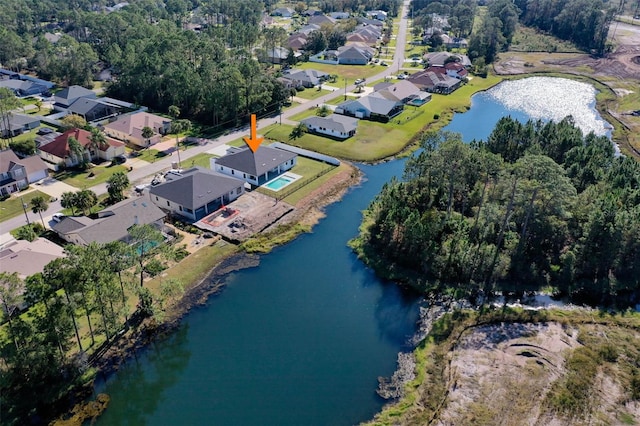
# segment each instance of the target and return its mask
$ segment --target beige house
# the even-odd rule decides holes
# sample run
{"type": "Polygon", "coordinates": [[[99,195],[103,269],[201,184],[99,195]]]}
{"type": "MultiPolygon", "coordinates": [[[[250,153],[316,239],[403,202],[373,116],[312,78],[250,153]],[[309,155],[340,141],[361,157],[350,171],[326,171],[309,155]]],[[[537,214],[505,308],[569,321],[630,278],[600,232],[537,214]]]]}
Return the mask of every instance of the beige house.
{"type": "Polygon", "coordinates": [[[51,142],[38,148],[38,155],[44,160],[56,166],[63,163],[67,167],[75,166],[81,162],[81,159],[76,156],[71,150],[69,146],[69,138],[74,137],[85,149],[83,156],[85,161],[100,161],[98,160],[110,161],[114,158],[125,154],[125,144],[112,138],[105,138],[105,143],[97,148],[91,147],[91,132],[81,129],[71,129],[57,137],[51,142]]]}
{"type": "Polygon", "coordinates": [[[161,141],[162,135],[166,134],[170,131],[171,120],[160,116],[145,112],[137,112],[132,114],[123,115],[119,117],[114,121],[104,126],[104,132],[109,136],[138,146],[145,147],[155,144],[161,141]],[[142,132],[146,126],[153,130],[154,135],[147,139],[142,136],[142,132]]]}

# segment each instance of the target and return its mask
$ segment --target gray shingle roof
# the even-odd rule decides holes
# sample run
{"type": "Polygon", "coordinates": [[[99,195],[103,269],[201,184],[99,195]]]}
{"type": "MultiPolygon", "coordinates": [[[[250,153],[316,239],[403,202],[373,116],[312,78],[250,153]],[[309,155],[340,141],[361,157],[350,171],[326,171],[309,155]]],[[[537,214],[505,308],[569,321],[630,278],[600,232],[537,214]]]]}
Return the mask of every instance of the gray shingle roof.
{"type": "Polygon", "coordinates": [[[94,220],[84,217],[67,217],[51,228],[62,235],[75,232],[87,243],[93,242],[106,243],[124,239],[128,234],[128,229],[135,224],[150,224],[165,218],[165,213],[152,202],[149,197],[143,196],[124,200],[99,212],[99,218],[94,220]]]}
{"type": "Polygon", "coordinates": [[[214,171],[200,167],[196,167],[182,172],[182,176],[176,177],[150,189],[150,196],[158,196],[194,210],[210,202],[219,198],[237,188],[243,186],[244,182],[238,179],[223,175],[214,171]]]}
{"type": "Polygon", "coordinates": [[[230,154],[216,160],[217,164],[255,176],[259,176],[273,169],[279,165],[296,157],[297,154],[279,149],[263,146],[254,153],[248,148],[238,152],[230,154]]]}
{"type": "Polygon", "coordinates": [[[348,133],[351,131],[356,130],[358,119],[340,115],[332,114],[332,115],[325,117],[314,116],[301,120],[301,123],[308,125],[327,128],[339,132],[348,133]]]}
{"type": "Polygon", "coordinates": [[[77,85],[73,85],[66,88],[56,93],[56,97],[67,99],[74,99],[79,97],[94,96],[95,98],[95,93],[92,91],[83,87],[77,85]]]}
{"type": "Polygon", "coordinates": [[[347,101],[338,105],[338,108],[348,108],[358,105],[367,110],[373,113],[383,115],[389,114],[398,103],[398,102],[387,99],[375,92],[371,94],[355,100],[347,101]]]}

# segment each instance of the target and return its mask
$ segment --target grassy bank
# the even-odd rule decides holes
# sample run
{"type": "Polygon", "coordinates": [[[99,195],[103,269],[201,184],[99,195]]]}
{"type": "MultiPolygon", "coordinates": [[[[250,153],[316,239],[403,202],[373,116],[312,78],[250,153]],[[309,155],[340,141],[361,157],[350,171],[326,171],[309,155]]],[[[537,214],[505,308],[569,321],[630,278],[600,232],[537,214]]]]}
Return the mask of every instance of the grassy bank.
{"type": "MultiPolygon", "coordinates": [[[[442,95],[434,94],[431,101],[421,107],[406,107],[403,112],[386,123],[382,123],[365,120],[359,120],[356,135],[344,141],[336,141],[322,136],[311,134],[306,134],[296,140],[290,140],[289,136],[294,127],[285,125],[270,128],[264,132],[265,136],[270,139],[280,141],[340,158],[357,161],[370,162],[378,161],[395,155],[407,148],[421,131],[429,128],[438,129],[447,125],[455,112],[465,112],[470,106],[470,98],[476,92],[488,89],[501,81],[501,77],[489,76],[485,78],[474,77],[471,81],[450,95],[442,95]]],[[[308,111],[300,114],[297,118],[310,115],[314,111],[308,111]]]]}

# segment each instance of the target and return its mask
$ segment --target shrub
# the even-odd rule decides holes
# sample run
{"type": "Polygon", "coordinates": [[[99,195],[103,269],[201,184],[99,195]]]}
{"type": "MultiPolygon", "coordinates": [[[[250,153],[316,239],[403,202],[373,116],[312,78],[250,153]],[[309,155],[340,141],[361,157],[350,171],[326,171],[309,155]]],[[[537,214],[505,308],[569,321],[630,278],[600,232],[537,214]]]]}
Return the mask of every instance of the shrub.
{"type": "Polygon", "coordinates": [[[436,120],[440,118],[440,115],[438,114],[434,114],[433,118],[436,119],[436,120]]]}

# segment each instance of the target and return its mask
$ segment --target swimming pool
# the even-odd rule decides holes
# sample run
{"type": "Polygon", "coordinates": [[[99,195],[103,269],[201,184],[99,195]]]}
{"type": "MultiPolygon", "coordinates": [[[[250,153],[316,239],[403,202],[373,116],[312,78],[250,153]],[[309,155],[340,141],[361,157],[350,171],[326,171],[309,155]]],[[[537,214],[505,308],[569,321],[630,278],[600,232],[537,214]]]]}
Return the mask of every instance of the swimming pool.
{"type": "Polygon", "coordinates": [[[301,176],[290,173],[286,173],[262,185],[266,188],[272,191],[276,192],[289,185],[299,179],[301,176]]]}

